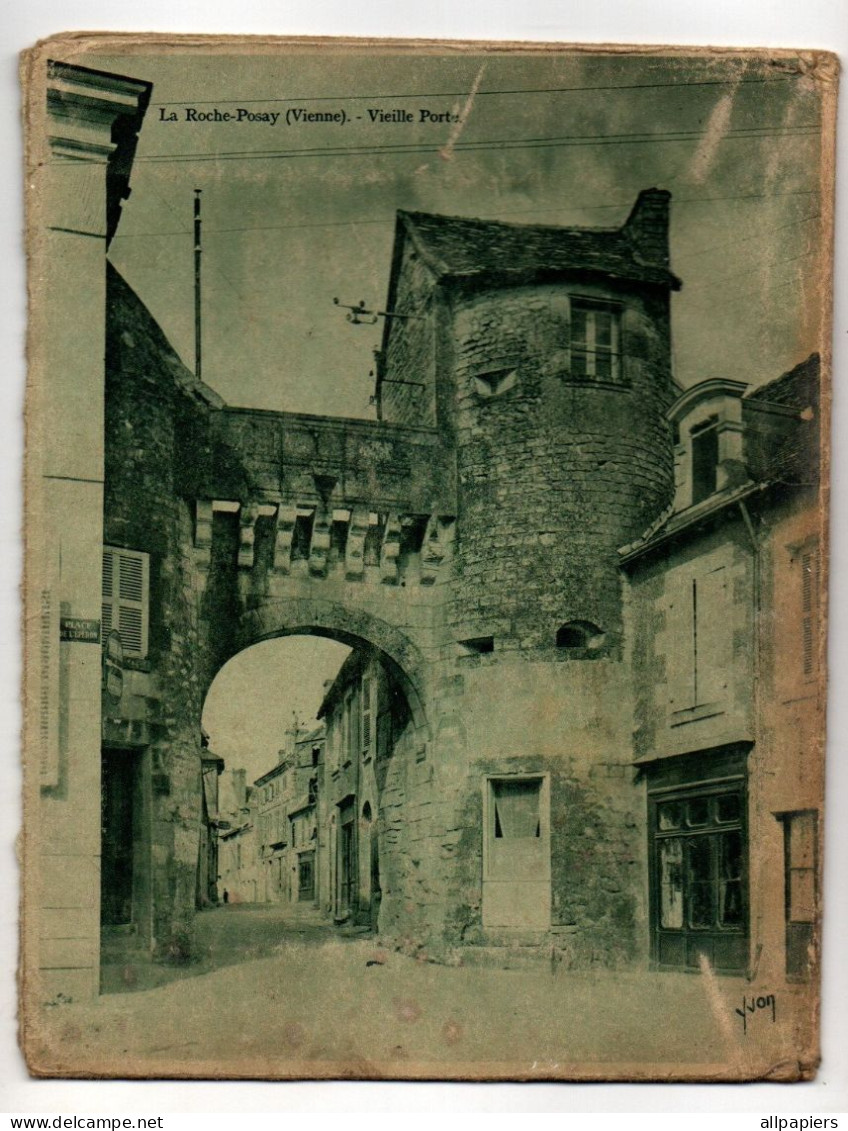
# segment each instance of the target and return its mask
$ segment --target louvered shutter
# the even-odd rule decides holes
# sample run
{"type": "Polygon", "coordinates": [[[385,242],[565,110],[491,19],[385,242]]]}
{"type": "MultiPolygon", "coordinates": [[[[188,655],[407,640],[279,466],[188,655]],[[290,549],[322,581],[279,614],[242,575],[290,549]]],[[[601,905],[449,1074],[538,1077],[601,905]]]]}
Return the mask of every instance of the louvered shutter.
{"type": "Polygon", "coordinates": [[[697,696],[699,704],[721,703],[727,695],[728,678],[732,665],[732,636],[734,624],[727,579],[728,569],[721,567],[701,576],[697,582],[697,633],[696,637],[697,673],[697,696]]]}
{"type": "Polygon", "coordinates": [[[101,640],[104,646],[109,635],[112,630],[112,621],[113,575],[114,571],[113,564],[113,551],[104,548],[102,559],[102,595],[101,618],[101,640]]]}
{"type": "Polygon", "coordinates": [[[106,547],[103,554],[102,637],[104,642],[112,630],[118,630],[126,656],[146,657],[148,645],[149,562],[148,555],[135,551],[106,547]]]}
{"type": "Polygon", "coordinates": [[[674,575],[668,579],[668,599],[665,606],[666,620],[666,646],[665,653],[667,686],[670,711],[675,712],[693,707],[695,703],[694,611],[695,591],[691,577],[674,575]]]}

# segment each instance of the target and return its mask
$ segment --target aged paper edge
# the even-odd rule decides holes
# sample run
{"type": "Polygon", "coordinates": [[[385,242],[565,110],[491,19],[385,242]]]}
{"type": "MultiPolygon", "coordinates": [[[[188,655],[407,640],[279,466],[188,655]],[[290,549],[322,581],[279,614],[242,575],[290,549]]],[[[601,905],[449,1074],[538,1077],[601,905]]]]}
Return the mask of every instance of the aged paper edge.
{"type": "MultiPolygon", "coordinates": [[[[36,461],[43,435],[40,403],[46,392],[39,363],[39,325],[47,316],[32,267],[32,248],[38,240],[39,208],[33,156],[44,116],[45,62],[51,54],[78,57],[115,50],[133,57],[153,49],[165,53],[255,53],[310,50],[316,47],[359,53],[436,52],[514,54],[544,54],[554,50],[591,55],[663,55],[670,58],[756,56],[796,60],[822,88],[821,159],[820,172],[823,243],[819,262],[820,312],[821,475],[819,486],[819,521],[822,534],[823,624],[819,648],[822,659],[827,653],[832,384],[834,210],[837,94],[840,64],[837,54],[823,49],[779,47],[605,43],[575,43],[567,41],[416,39],[365,37],[235,35],[146,33],[81,30],[55,33],[21,53],[20,78],[23,89],[25,201],[25,248],[27,259],[27,384],[25,401],[24,554],[22,634],[35,618],[39,543],[33,540],[41,512],[36,461]]],[[[23,819],[17,852],[21,877],[19,910],[18,1019],[19,1040],[32,1077],[79,1079],[403,1080],[649,1082],[794,1082],[814,1079],[820,1060],[820,982],[809,982],[815,1022],[815,1055],[810,1059],[781,1062],[762,1071],[735,1070],[729,1064],[703,1065],[615,1062],[596,1068],[574,1065],[552,1072],[530,1073],[507,1062],[475,1062],[440,1066],[391,1062],[295,1062],[283,1069],[243,1070],[229,1061],[172,1063],[166,1071],[124,1066],[120,1072],[99,1064],[77,1068],[38,1062],[38,1027],[27,972],[30,941],[39,924],[27,907],[39,877],[34,864],[38,839],[29,817],[39,782],[28,761],[37,727],[34,696],[28,692],[34,665],[25,649],[22,679],[23,723],[22,729],[23,819]]],[[[820,716],[819,747],[823,749],[826,738],[824,712],[820,716]]],[[[824,758],[819,756],[817,767],[824,802],[824,758]]],[[[827,668],[821,663],[821,689],[827,687],[827,668]]]]}

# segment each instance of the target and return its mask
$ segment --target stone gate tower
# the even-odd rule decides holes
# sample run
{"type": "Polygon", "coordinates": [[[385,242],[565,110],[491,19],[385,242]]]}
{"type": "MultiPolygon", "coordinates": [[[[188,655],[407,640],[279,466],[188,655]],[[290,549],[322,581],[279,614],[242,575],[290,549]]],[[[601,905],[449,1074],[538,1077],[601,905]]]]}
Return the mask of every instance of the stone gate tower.
{"type": "Polygon", "coordinates": [[[558,931],[570,956],[605,962],[622,957],[646,912],[630,871],[644,852],[633,815],[638,799],[629,762],[632,737],[629,647],[617,549],[651,525],[670,502],[673,488],[672,445],[665,412],[675,395],[670,356],[670,292],[681,285],[669,269],[667,191],[642,191],[623,227],[612,229],[571,229],[508,224],[413,213],[400,213],[389,296],[377,396],[381,420],[397,423],[430,423],[451,439],[456,458],[457,510],[452,576],[443,611],[444,679],[438,709],[444,737],[435,752],[455,808],[446,825],[468,831],[442,881],[449,892],[448,921],[464,941],[501,942],[529,924],[558,931]]]}
{"type": "MultiPolygon", "coordinates": [[[[668,269],[668,192],[643,191],[624,226],[610,231],[525,226],[418,214],[401,214],[389,309],[411,317],[388,322],[380,389],[381,414],[386,421],[418,422],[430,416],[455,439],[458,477],[457,572],[451,623],[470,640],[497,639],[498,649],[554,657],[560,626],[573,622],[601,628],[605,651],[617,655],[622,637],[617,549],[647,526],[671,499],[672,455],[664,413],[674,396],[670,357],[669,292],[680,285],[668,269]]],[[[559,643],[576,648],[577,628],[559,643]]]]}
{"type": "MultiPolygon", "coordinates": [[[[621,228],[589,231],[400,213],[390,280],[387,323],[377,378],[377,422],[230,407],[185,370],[137,295],[111,269],[108,274],[103,561],[135,564],[149,613],[118,696],[102,695],[103,774],[109,791],[131,795],[138,861],[133,864],[132,897],[106,911],[132,920],[144,948],[166,957],[190,952],[196,896],[203,697],[217,670],[239,651],[278,635],[330,635],[376,658],[405,707],[377,713],[373,772],[362,749],[329,772],[333,823],[367,822],[379,868],[379,932],[387,941],[435,955],[458,946],[545,945],[579,965],[630,961],[648,946],[643,794],[633,768],[632,646],[618,552],[661,516],[673,495],[672,438],[664,415],[675,394],[670,365],[669,296],[678,283],[668,267],[668,194],[650,189],[621,228]]],[[[324,853],[338,864],[342,851],[327,838],[324,853]]],[[[101,889],[112,899],[108,866],[101,889]]]]}

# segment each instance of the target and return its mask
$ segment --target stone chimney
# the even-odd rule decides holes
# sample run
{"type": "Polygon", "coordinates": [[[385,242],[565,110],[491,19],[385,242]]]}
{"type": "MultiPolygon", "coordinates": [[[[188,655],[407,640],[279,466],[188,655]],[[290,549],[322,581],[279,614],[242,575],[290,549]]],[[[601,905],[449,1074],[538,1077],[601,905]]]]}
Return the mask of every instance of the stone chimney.
{"type": "Polygon", "coordinates": [[[640,193],[623,228],[630,239],[637,253],[645,262],[665,266],[669,266],[669,209],[671,194],[666,190],[651,188],[640,193]]]}
{"type": "Polygon", "coordinates": [[[297,711],[292,711],[292,722],[285,732],[285,746],[281,754],[280,762],[287,758],[293,759],[296,746],[300,733],[300,723],[298,718],[297,711]]]}

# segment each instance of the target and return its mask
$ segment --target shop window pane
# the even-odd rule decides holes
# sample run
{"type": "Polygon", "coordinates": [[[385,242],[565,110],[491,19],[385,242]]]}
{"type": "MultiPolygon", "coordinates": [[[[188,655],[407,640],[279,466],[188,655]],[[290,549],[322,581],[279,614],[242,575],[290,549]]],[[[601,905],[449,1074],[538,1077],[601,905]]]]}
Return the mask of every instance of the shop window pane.
{"type": "Polygon", "coordinates": [[[724,926],[739,926],[743,923],[742,904],[742,885],[740,880],[722,880],[720,892],[720,923],[724,926]]]}
{"type": "Polygon", "coordinates": [[[725,926],[739,926],[743,920],[742,895],[742,840],[740,832],[729,832],[720,837],[720,852],[721,856],[719,886],[719,923],[725,926]]]}
{"type": "Polygon", "coordinates": [[[690,887],[690,901],[689,926],[693,928],[707,928],[713,926],[712,901],[712,882],[693,882],[690,887]]]}
{"type": "Polygon", "coordinates": [[[735,793],[717,797],[715,800],[716,808],[716,820],[722,823],[727,823],[739,820],[741,816],[741,801],[739,793],[735,793]]]}
{"type": "Polygon", "coordinates": [[[742,839],[740,831],[726,832],[720,836],[721,850],[721,874],[723,878],[736,880],[741,879],[742,858],[742,839]]]}
{"type": "Polygon", "coordinates": [[[712,838],[708,837],[691,838],[687,844],[689,888],[689,927],[708,927],[714,924],[713,898],[712,838]]]}
{"type": "Polygon", "coordinates": [[[683,925],[683,844],[679,838],[671,838],[660,842],[659,849],[660,871],[660,923],[663,928],[680,929],[683,925]]]}
{"type": "Polygon", "coordinates": [[[679,829],[683,823],[683,802],[667,802],[658,806],[658,823],[661,830],[679,829]]]}
{"type": "Polygon", "coordinates": [[[687,804],[687,824],[691,827],[705,826],[709,820],[709,801],[705,798],[691,799],[687,804]]]}

